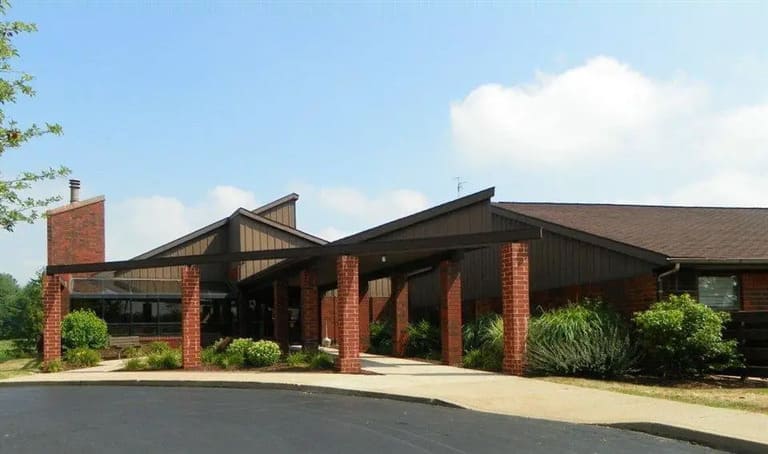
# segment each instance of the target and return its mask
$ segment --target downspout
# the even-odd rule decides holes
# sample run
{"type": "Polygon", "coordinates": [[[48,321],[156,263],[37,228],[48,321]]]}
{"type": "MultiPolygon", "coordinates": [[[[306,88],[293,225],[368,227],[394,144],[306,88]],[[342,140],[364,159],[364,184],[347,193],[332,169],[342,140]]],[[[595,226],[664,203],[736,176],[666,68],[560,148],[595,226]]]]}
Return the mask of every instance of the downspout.
{"type": "Polygon", "coordinates": [[[665,277],[675,273],[679,272],[681,266],[679,262],[675,263],[673,268],[669,270],[659,274],[657,277],[657,300],[661,299],[663,295],[662,280],[665,277]]]}

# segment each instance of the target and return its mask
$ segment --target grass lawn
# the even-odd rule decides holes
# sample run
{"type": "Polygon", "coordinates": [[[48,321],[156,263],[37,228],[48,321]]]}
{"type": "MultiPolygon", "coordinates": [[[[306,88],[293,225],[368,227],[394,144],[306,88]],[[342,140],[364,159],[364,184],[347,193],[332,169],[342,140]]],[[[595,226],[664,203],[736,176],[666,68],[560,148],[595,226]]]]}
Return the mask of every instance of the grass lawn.
{"type": "Polygon", "coordinates": [[[587,387],[629,394],[673,400],[716,407],[736,409],[768,414],[768,380],[752,380],[742,381],[737,378],[714,376],[700,379],[670,381],[652,378],[635,378],[622,381],[614,381],[567,377],[543,377],[542,380],[578,386],[587,387]]]}
{"type": "Polygon", "coordinates": [[[0,340],[0,380],[19,375],[31,374],[37,371],[39,366],[39,361],[35,358],[28,357],[24,358],[16,358],[12,352],[14,349],[13,341],[9,340],[0,340]]]}

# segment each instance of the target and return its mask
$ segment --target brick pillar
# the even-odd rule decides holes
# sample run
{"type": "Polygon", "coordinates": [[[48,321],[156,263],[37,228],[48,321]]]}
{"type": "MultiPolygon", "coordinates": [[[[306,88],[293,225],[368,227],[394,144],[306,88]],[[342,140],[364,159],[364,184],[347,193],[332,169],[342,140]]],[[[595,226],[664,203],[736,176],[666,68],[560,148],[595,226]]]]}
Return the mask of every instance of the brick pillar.
{"type": "Polygon", "coordinates": [[[289,312],[288,308],[289,304],[289,300],[288,287],[286,282],[281,280],[275,280],[273,283],[273,315],[272,313],[273,322],[274,336],[275,340],[280,346],[283,351],[287,351],[289,340],[289,312]]]}
{"type": "Polygon", "coordinates": [[[447,365],[458,366],[462,365],[462,302],[461,279],[459,262],[455,260],[444,260],[439,263],[440,293],[441,342],[442,350],[442,362],[447,365]]]}
{"type": "Polygon", "coordinates": [[[300,292],[302,339],[305,348],[313,349],[317,347],[319,342],[320,336],[319,311],[319,296],[317,284],[317,275],[316,270],[311,270],[307,269],[300,272],[300,292]]]}
{"type": "Polygon", "coordinates": [[[181,284],[182,310],[182,360],[184,369],[195,369],[201,367],[201,337],[200,332],[201,328],[200,309],[200,271],[198,266],[183,266],[181,272],[182,279],[181,284]]]}
{"type": "Polygon", "coordinates": [[[529,300],[529,245],[525,243],[508,243],[501,247],[500,267],[501,275],[502,301],[502,312],[504,331],[503,335],[504,351],[502,369],[503,373],[514,375],[522,375],[525,367],[525,354],[528,324],[530,311],[529,300]]]}
{"type": "Polygon", "coordinates": [[[43,361],[47,361],[61,358],[61,351],[62,287],[59,275],[46,276],[43,276],[43,293],[44,313],[43,336],[43,361]]]}
{"type": "Polygon", "coordinates": [[[370,346],[370,294],[368,282],[360,283],[359,294],[359,307],[358,309],[359,317],[360,352],[367,351],[370,346]]]}
{"type": "Polygon", "coordinates": [[[408,339],[408,334],[407,329],[409,321],[409,307],[408,284],[407,276],[404,274],[396,274],[391,276],[391,290],[392,324],[392,331],[393,355],[401,357],[405,355],[405,349],[408,339]]]}
{"type": "Polygon", "coordinates": [[[337,324],[339,355],[335,367],[342,373],[358,373],[360,369],[360,363],[359,354],[360,350],[359,323],[359,310],[358,258],[353,256],[338,256],[337,261],[337,285],[338,289],[337,306],[337,324]]]}

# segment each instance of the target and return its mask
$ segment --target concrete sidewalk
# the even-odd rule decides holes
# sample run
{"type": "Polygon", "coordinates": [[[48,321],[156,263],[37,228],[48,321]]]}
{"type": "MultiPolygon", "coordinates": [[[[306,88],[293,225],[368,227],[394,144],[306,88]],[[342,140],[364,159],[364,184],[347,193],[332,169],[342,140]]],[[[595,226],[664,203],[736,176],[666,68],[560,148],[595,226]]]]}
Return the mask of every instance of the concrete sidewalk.
{"type": "Polygon", "coordinates": [[[527,378],[514,377],[474,370],[444,366],[405,359],[362,354],[363,369],[380,375],[351,375],[320,373],[202,372],[170,371],[136,372],[114,372],[115,363],[85,370],[23,376],[0,381],[0,385],[72,383],[157,384],[224,386],[261,386],[294,387],[311,391],[323,390],[368,395],[391,395],[400,398],[437,401],[479,411],[577,423],[610,425],[693,441],[718,448],[748,452],[768,452],[768,416],[749,412],[716,408],[579,387],[527,378]]]}

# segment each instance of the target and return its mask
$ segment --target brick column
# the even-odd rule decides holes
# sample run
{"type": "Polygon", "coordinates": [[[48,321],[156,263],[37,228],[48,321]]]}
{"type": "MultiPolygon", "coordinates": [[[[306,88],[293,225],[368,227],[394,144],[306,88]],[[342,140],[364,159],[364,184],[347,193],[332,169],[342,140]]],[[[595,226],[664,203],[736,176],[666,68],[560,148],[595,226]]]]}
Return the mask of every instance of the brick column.
{"type": "Polygon", "coordinates": [[[370,294],[368,282],[360,283],[359,294],[359,306],[358,310],[359,314],[360,351],[367,351],[370,346],[370,294]]]}
{"type": "Polygon", "coordinates": [[[182,310],[182,360],[184,369],[195,369],[201,367],[201,337],[200,332],[201,328],[200,313],[200,271],[198,266],[184,266],[181,270],[182,279],[181,284],[182,310]]]}
{"type": "Polygon", "coordinates": [[[44,312],[43,335],[43,361],[48,361],[61,358],[61,325],[62,315],[61,311],[62,303],[62,287],[59,275],[47,275],[43,277],[43,296],[44,312]]]}
{"type": "Polygon", "coordinates": [[[273,283],[273,312],[272,316],[273,320],[274,336],[275,340],[284,352],[288,350],[289,336],[289,300],[288,287],[286,282],[281,280],[275,280],[273,283]]]}
{"type": "Polygon", "coordinates": [[[391,287],[392,327],[392,333],[393,355],[401,357],[405,355],[405,349],[408,339],[408,334],[407,329],[409,321],[409,307],[408,284],[407,276],[404,274],[396,274],[391,276],[391,287]]]}
{"type": "Polygon", "coordinates": [[[440,293],[441,342],[442,352],[442,362],[447,365],[458,366],[462,365],[462,302],[461,279],[459,262],[455,260],[444,260],[439,263],[440,293]]]}
{"type": "Polygon", "coordinates": [[[359,354],[360,350],[359,323],[359,295],[358,258],[353,256],[338,256],[337,261],[337,284],[338,290],[337,323],[339,354],[336,364],[336,369],[343,373],[360,373],[360,363],[359,354]]]}
{"type": "Polygon", "coordinates": [[[315,349],[318,345],[320,337],[319,310],[319,297],[317,285],[317,275],[316,270],[311,270],[307,269],[300,272],[300,292],[302,339],[305,348],[311,349],[315,349]]]}
{"type": "Polygon", "coordinates": [[[503,373],[514,375],[522,375],[525,367],[525,354],[528,324],[530,311],[529,298],[529,245],[525,243],[508,243],[501,247],[500,267],[501,275],[502,303],[502,312],[504,331],[503,335],[504,351],[502,369],[503,373]]]}

